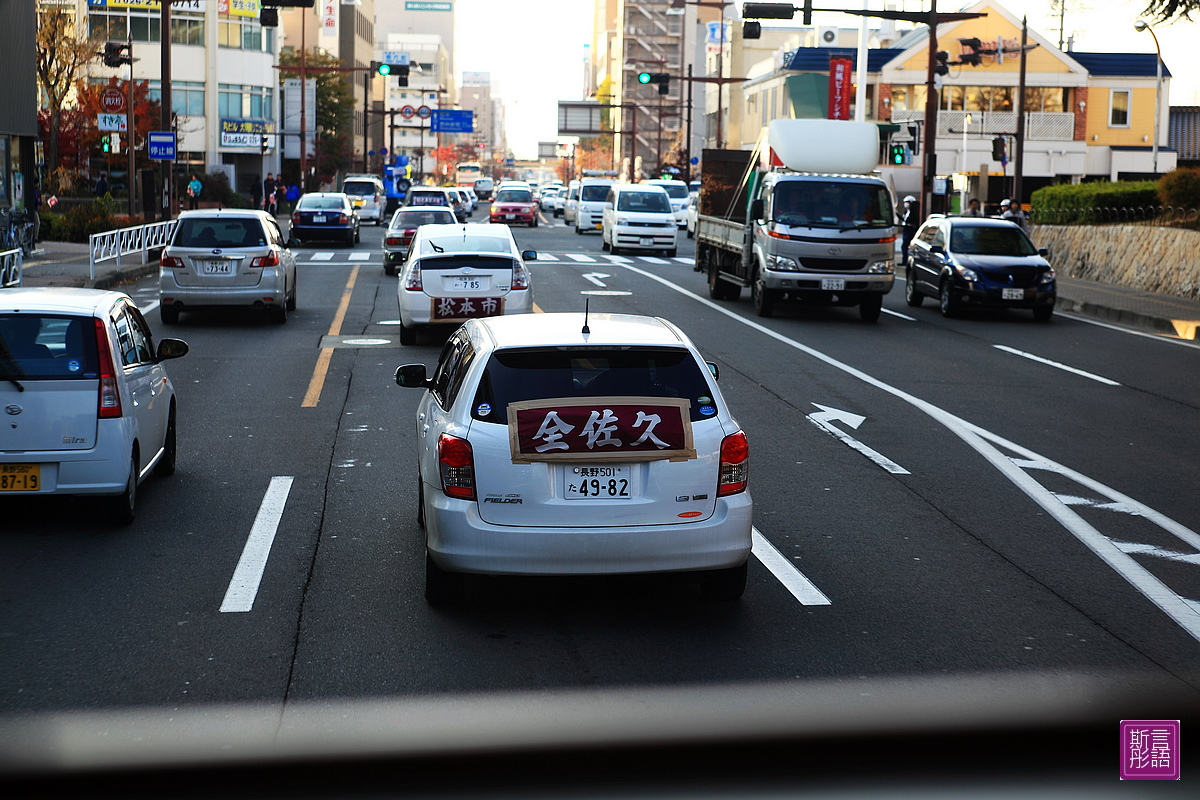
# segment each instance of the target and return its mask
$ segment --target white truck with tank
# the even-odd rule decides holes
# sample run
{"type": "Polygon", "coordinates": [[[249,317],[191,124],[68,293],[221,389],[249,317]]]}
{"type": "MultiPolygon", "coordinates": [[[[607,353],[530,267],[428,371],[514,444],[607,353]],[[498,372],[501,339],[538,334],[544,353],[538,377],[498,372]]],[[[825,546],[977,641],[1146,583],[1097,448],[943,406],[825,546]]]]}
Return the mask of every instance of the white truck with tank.
{"type": "Polygon", "coordinates": [[[703,153],[699,216],[696,225],[696,270],[707,273],[711,298],[736,301],[743,287],[750,287],[756,314],[770,317],[780,303],[790,301],[817,305],[858,306],[862,320],[874,323],[880,315],[883,297],[894,287],[896,227],[891,188],[875,173],[880,151],[878,128],[874,124],[829,120],[772,120],[765,138],[754,151],[706,149],[703,153]]]}

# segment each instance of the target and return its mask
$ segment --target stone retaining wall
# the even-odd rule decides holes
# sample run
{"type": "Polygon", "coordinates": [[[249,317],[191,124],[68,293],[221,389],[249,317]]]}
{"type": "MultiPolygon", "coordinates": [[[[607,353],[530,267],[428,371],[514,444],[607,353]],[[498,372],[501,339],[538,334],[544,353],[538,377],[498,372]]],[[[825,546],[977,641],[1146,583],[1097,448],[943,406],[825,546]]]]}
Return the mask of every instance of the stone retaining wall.
{"type": "Polygon", "coordinates": [[[1063,277],[1084,279],[1159,294],[1200,300],[1200,231],[1140,225],[1068,226],[1034,225],[1030,234],[1037,247],[1050,249],[1050,260],[1058,274],[1063,277]]]}

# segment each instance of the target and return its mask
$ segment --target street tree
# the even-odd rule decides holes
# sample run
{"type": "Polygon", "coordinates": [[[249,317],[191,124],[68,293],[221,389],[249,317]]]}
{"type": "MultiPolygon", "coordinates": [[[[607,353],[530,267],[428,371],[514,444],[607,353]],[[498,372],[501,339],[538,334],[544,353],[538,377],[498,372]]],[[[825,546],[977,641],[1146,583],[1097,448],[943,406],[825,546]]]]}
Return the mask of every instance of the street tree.
{"type": "Polygon", "coordinates": [[[1200,0],[1148,0],[1144,14],[1153,18],[1159,22],[1166,22],[1174,20],[1192,20],[1191,14],[1200,15],[1200,0]]]}
{"type": "MultiPolygon", "coordinates": [[[[353,116],[355,105],[350,76],[356,76],[360,73],[319,72],[306,75],[306,80],[316,81],[316,97],[315,120],[317,128],[316,147],[317,151],[315,168],[321,181],[330,181],[339,170],[349,168],[353,162],[353,116]]],[[[305,54],[306,66],[312,68],[337,68],[345,66],[341,60],[323,51],[311,50],[305,54]]],[[[300,67],[300,52],[288,50],[280,54],[280,67],[300,67]]],[[[298,78],[298,72],[287,70],[280,73],[281,79],[298,78]]]]}
{"type": "Polygon", "coordinates": [[[36,45],[36,70],[38,83],[45,101],[46,123],[46,156],[47,170],[51,178],[50,192],[58,191],[59,137],[64,109],[70,108],[73,104],[76,81],[83,76],[87,63],[96,57],[102,47],[103,35],[86,36],[83,31],[77,30],[74,3],[68,6],[40,3],[37,14],[36,45]]]}

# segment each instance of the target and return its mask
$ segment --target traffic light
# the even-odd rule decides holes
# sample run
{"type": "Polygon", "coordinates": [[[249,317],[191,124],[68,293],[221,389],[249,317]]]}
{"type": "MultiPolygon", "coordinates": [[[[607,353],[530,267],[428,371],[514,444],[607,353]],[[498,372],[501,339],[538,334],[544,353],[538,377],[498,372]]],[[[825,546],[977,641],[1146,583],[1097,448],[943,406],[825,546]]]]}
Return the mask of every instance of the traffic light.
{"type": "Polygon", "coordinates": [[[652,76],[653,82],[658,85],[658,94],[665,95],[669,93],[670,74],[656,74],[652,76]]]}
{"type": "Polygon", "coordinates": [[[111,139],[111,134],[106,133],[101,136],[101,150],[105,153],[110,153],[112,144],[111,139]]]}
{"type": "Polygon", "coordinates": [[[397,83],[399,87],[407,87],[409,84],[409,77],[410,69],[409,65],[395,65],[389,67],[389,74],[397,79],[397,83]]]}
{"type": "Polygon", "coordinates": [[[133,60],[130,55],[123,55],[124,51],[128,49],[128,45],[117,42],[106,42],[101,53],[104,65],[110,67],[118,67],[124,64],[131,64],[133,60]]]}
{"type": "Polygon", "coordinates": [[[996,161],[1006,162],[1006,139],[1002,136],[993,137],[992,144],[992,159],[996,161]]]}
{"type": "Polygon", "coordinates": [[[743,39],[746,40],[761,39],[761,23],[754,21],[746,21],[743,25],[743,39]]]}
{"type": "Polygon", "coordinates": [[[960,63],[966,64],[977,67],[981,65],[982,53],[982,44],[979,38],[959,38],[961,46],[966,50],[960,54],[959,59],[960,63]]]}
{"type": "Polygon", "coordinates": [[[392,66],[389,64],[375,61],[371,61],[371,71],[374,73],[385,77],[390,75],[392,71],[392,66]]]}
{"type": "Polygon", "coordinates": [[[268,146],[268,139],[266,134],[262,134],[260,142],[260,154],[265,154],[267,150],[268,146]]]}
{"type": "Polygon", "coordinates": [[[651,74],[647,72],[640,72],[637,79],[639,83],[644,85],[650,83],[652,78],[651,74]]]}
{"type": "Polygon", "coordinates": [[[938,50],[935,55],[935,65],[934,70],[937,75],[944,76],[949,73],[949,67],[948,63],[949,55],[946,51],[942,51],[938,50]]]}
{"type": "Polygon", "coordinates": [[[918,156],[920,153],[920,127],[916,123],[908,126],[909,133],[912,139],[912,142],[910,146],[910,151],[913,156],[918,156]]]}
{"type": "Polygon", "coordinates": [[[893,165],[903,165],[905,162],[905,148],[903,144],[892,144],[890,147],[889,163],[893,165]]]}
{"type": "Polygon", "coordinates": [[[278,27],[278,10],[275,8],[264,7],[261,8],[259,21],[262,27],[278,27]]]}

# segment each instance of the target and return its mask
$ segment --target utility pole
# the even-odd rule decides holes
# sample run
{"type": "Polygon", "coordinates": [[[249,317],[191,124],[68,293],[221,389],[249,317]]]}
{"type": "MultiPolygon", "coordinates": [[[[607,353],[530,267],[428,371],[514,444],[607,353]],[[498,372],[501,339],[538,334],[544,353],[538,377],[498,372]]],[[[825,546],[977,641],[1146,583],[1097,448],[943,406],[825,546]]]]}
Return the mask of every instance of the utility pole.
{"type": "Polygon", "coordinates": [[[937,128],[937,116],[939,96],[935,82],[935,65],[937,49],[937,0],[932,0],[928,21],[929,39],[924,126],[925,140],[923,144],[924,152],[922,171],[922,189],[920,213],[927,216],[932,210],[933,186],[937,163],[935,147],[937,128]]]}
{"type": "Polygon", "coordinates": [[[1018,100],[1018,115],[1015,147],[1014,170],[1014,196],[1011,200],[1019,206],[1022,202],[1023,153],[1025,134],[1025,97],[1027,52],[1026,48],[1027,40],[1027,20],[1023,16],[1019,77],[1018,100]]]}
{"type": "Polygon", "coordinates": [[[136,213],[136,155],[135,151],[136,135],[136,121],[134,95],[133,57],[131,31],[127,31],[127,45],[129,56],[128,106],[127,123],[127,163],[128,174],[127,178],[128,190],[128,212],[131,219],[136,213]]]}
{"type": "MultiPolygon", "coordinates": [[[[161,131],[173,131],[172,116],[171,71],[171,3],[161,3],[160,32],[161,90],[160,95],[161,131]]],[[[165,221],[171,218],[173,211],[172,195],[174,167],[174,160],[164,160],[162,164],[163,175],[161,213],[161,219],[165,221]]],[[[178,141],[175,146],[178,150],[178,141]]]]}

